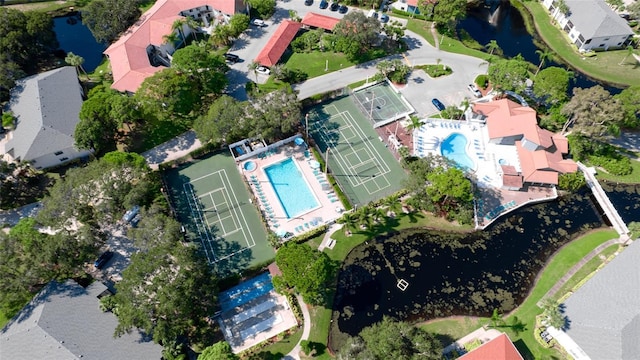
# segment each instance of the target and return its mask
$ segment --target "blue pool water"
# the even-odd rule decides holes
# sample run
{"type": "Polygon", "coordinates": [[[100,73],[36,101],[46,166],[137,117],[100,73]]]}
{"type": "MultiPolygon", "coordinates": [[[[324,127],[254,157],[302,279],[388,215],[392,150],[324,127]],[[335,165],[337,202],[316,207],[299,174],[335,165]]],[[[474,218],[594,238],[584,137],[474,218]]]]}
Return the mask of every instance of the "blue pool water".
{"type": "Polygon", "coordinates": [[[248,171],[252,171],[256,169],[257,166],[255,162],[256,161],[249,161],[245,162],[243,166],[244,170],[248,171]]]}
{"type": "Polygon", "coordinates": [[[230,289],[219,294],[219,298],[221,309],[223,312],[242,305],[273,290],[273,285],[269,273],[265,273],[242,283],[230,289]]]}
{"type": "Polygon", "coordinates": [[[472,159],[468,155],[466,151],[466,146],[468,141],[464,135],[459,133],[454,133],[441,142],[441,155],[455,162],[462,170],[475,170],[475,165],[472,159]]]}
{"type": "Polygon", "coordinates": [[[286,214],[287,218],[292,218],[319,206],[303,176],[292,159],[288,159],[267,167],[264,170],[286,214]]]}

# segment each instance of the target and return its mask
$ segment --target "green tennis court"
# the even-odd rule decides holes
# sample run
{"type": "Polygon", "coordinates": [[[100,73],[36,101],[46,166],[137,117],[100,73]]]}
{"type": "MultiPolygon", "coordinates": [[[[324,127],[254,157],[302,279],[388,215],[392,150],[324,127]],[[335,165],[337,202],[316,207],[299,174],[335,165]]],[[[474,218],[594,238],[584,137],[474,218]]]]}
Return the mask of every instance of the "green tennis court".
{"type": "Polygon", "coordinates": [[[329,171],[333,174],[344,192],[353,204],[362,205],[393,194],[402,188],[401,183],[406,176],[405,172],[379,137],[372,125],[356,107],[350,97],[344,97],[309,109],[309,124],[310,132],[323,155],[328,158],[329,171]]]}
{"type": "Polygon", "coordinates": [[[372,123],[375,128],[385,125],[415,112],[414,108],[397,92],[392,87],[386,80],[382,82],[361,88],[352,92],[350,96],[359,111],[372,123]]]}
{"type": "Polygon", "coordinates": [[[227,274],[241,271],[274,258],[274,251],[265,239],[267,235],[256,208],[250,201],[249,193],[231,155],[227,153],[219,153],[165,172],[164,176],[178,219],[184,225],[190,239],[198,243],[210,263],[214,264],[218,272],[227,274]]]}

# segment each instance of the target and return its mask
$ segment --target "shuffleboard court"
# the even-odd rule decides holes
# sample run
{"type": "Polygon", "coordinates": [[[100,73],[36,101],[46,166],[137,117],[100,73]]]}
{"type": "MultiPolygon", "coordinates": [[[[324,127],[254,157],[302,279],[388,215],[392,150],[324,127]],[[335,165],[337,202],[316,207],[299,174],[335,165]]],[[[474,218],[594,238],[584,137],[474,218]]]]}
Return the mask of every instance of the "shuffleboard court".
{"type": "Polygon", "coordinates": [[[219,153],[184,165],[176,169],[167,170],[164,174],[169,194],[173,201],[178,219],[185,227],[189,238],[199,244],[204,254],[217,271],[226,274],[239,272],[249,267],[264,263],[274,257],[274,251],[267,241],[265,231],[256,208],[249,200],[250,196],[232,157],[229,153],[219,153]]]}
{"type": "Polygon", "coordinates": [[[324,157],[328,159],[329,169],[353,204],[362,205],[392,194],[400,190],[402,181],[406,176],[403,169],[380,139],[372,125],[356,107],[348,96],[313,107],[308,111],[310,132],[324,157]]]}

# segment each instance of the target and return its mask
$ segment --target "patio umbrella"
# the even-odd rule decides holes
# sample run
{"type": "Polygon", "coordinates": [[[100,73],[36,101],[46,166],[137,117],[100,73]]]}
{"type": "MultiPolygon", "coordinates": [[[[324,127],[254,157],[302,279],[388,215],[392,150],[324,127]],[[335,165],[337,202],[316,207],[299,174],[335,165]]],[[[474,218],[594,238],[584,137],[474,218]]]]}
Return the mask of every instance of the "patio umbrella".
{"type": "Polygon", "coordinates": [[[303,139],[299,137],[297,138],[295,138],[294,143],[299,146],[303,145],[305,143],[303,139]]]}
{"type": "Polygon", "coordinates": [[[312,169],[318,169],[320,168],[320,164],[319,162],[315,160],[311,160],[310,162],[309,160],[309,164],[312,169]]]}

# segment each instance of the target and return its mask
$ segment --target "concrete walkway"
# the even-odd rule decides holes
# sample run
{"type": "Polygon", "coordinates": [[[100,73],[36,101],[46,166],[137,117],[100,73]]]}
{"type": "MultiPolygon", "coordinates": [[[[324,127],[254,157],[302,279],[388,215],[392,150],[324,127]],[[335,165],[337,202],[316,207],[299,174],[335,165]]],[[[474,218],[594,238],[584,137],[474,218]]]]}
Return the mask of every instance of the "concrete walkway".
{"type": "Polygon", "coordinates": [[[342,225],[337,223],[333,223],[327,230],[323,239],[321,243],[318,248],[318,251],[322,251],[326,248],[328,248],[332,249],[335,244],[334,240],[331,237],[332,234],[342,228],[342,225]]]}
{"type": "MultiPolygon", "coordinates": [[[[567,272],[561,279],[557,281],[554,285],[541,299],[541,301],[546,298],[555,296],[560,289],[567,283],[572,276],[582,268],[585,264],[596,256],[600,254],[603,250],[612,245],[617,244],[623,244],[626,240],[622,238],[618,238],[616,239],[612,239],[603,243],[590,252],[586,255],[577,263],[570,269],[567,272]]],[[[537,305],[540,306],[540,301],[537,305]]]]}
{"type": "Polygon", "coordinates": [[[296,345],[291,352],[286,355],[283,359],[291,360],[293,359],[300,360],[299,354],[301,350],[300,343],[304,340],[308,340],[310,332],[311,324],[311,320],[307,305],[299,294],[296,297],[302,312],[304,320],[303,328],[303,332],[300,341],[296,345]]]}
{"type": "Polygon", "coordinates": [[[159,165],[160,164],[180,158],[187,155],[202,146],[200,141],[193,130],[190,130],[152,149],[141,154],[147,161],[147,162],[152,169],[157,170],[159,165]]]}

